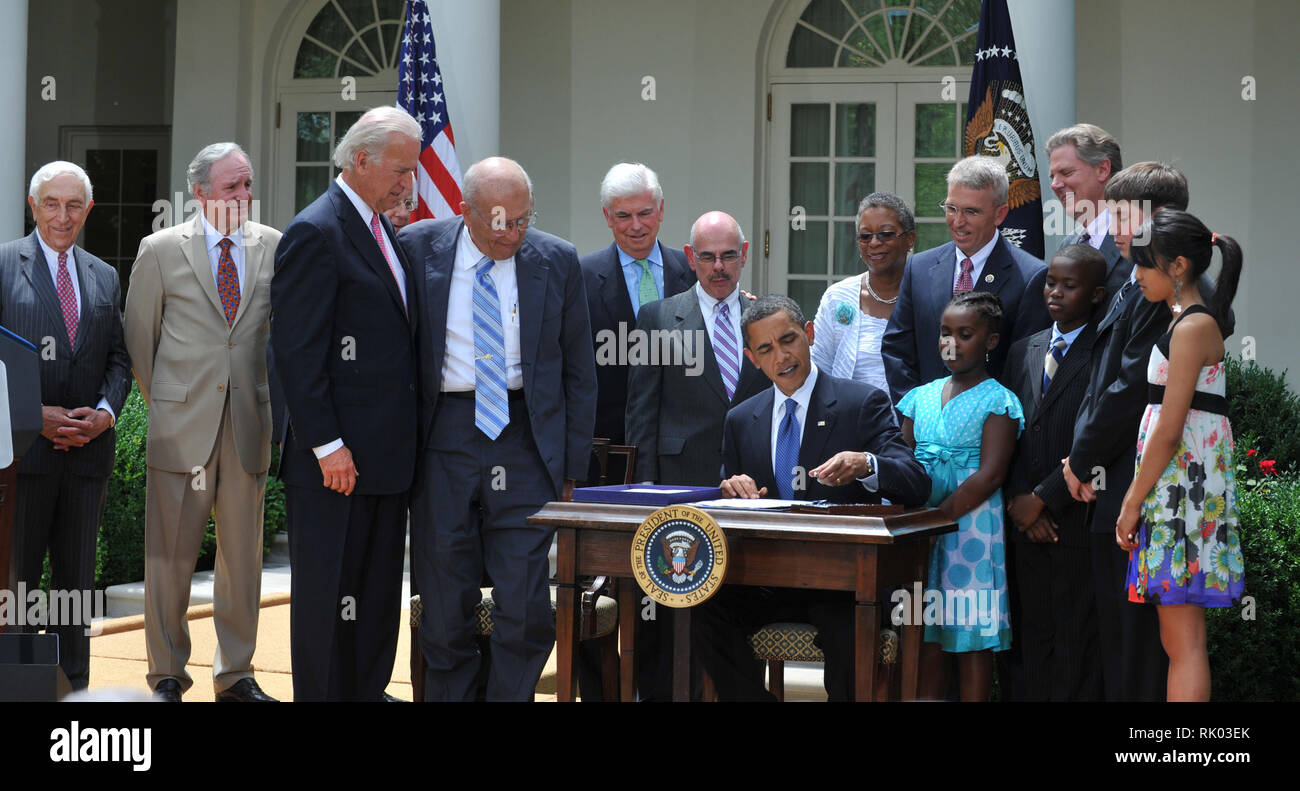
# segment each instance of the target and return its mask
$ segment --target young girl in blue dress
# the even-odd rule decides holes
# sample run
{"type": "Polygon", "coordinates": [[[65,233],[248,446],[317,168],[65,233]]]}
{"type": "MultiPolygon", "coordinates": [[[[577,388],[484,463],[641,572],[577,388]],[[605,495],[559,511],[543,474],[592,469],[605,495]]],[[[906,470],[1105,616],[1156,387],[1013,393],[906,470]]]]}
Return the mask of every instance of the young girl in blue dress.
{"type": "Polygon", "coordinates": [[[991,377],[986,368],[988,355],[998,344],[1003,305],[996,295],[972,290],[955,296],[942,315],[939,342],[941,354],[952,375],[915,388],[897,404],[904,419],[901,432],[934,482],[929,504],[958,522],[958,530],[938,538],[931,551],[926,600],[926,622],[919,681],[922,698],[943,699],[950,654],[957,654],[961,701],[986,701],[990,695],[994,652],[1009,649],[1011,641],[1004,546],[1001,486],[1007,474],[1019,432],[1024,428],[1022,408],[1016,396],[991,377]],[[938,591],[942,597],[936,608],[931,591],[938,591]]]}
{"type": "Polygon", "coordinates": [[[1127,589],[1129,601],[1156,603],[1162,644],[1168,656],[1167,700],[1209,701],[1210,681],[1204,607],[1229,607],[1241,599],[1244,587],[1244,562],[1238,530],[1232,454],[1233,440],[1225,394],[1223,325],[1237,287],[1242,265],[1241,249],[1232,238],[1211,233],[1196,217],[1181,211],[1161,210],[1145,225],[1140,235],[1150,239],[1149,245],[1132,246],[1136,280],[1148,302],[1168,302],[1173,315],[1168,330],[1152,348],[1147,373],[1149,401],[1138,432],[1136,473],[1122,504],[1116,527],[1117,544],[1130,555],[1127,589]],[[1222,266],[1211,306],[1205,306],[1197,285],[1216,247],[1222,252],[1222,266]]]}

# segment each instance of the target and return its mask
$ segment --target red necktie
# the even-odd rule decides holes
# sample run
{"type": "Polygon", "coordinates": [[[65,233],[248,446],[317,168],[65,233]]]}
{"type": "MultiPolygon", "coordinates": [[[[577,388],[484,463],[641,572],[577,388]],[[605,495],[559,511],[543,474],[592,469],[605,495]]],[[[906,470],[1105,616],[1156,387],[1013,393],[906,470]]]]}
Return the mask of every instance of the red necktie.
{"type": "Polygon", "coordinates": [[[217,283],[222,303],[223,309],[229,325],[233,326],[240,302],[241,296],[236,267],[230,252],[232,240],[227,237],[220,240],[219,244],[221,251],[218,262],[217,283]]]}
{"type": "Polygon", "coordinates": [[[57,294],[63,313],[70,345],[75,347],[76,343],[79,320],[76,297],[67,266],[67,251],[58,253],[57,288],[57,294]]]}
{"type": "Polygon", "coordinates": [[[973,268],[973,264],[968,256],[961,261],[961,273],[958,279],[954,290],[954,294],[966,292],[973,290],[973,281],[972,276],[973,268]]]}

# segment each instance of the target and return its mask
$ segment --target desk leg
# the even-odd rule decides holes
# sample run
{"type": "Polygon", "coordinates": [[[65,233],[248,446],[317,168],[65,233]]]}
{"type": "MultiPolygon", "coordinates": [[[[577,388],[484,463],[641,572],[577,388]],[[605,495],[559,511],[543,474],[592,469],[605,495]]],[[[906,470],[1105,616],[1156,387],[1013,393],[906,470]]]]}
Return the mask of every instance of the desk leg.
{"type": "MultiPolygon", "coordinates": [[[[922,623],[911,623],[902,627],[900,637],[901,686],[900,697],[901,701],[915,701],[917,697],[919,678],[919,661],[924,629],[922,623]]],[[[909,548],[907,567],[912,573],[912,579],[921,581],[923,587],[925,582],[925,561],[928,556],[928,543],[920,543],[909,548]]],[[[912,602],[913,612],[906,615],[909,622],[915,620],[914,613],[923,609],[918,603],[912,602]]]]}
{"type": "Polygon", "coordinates": [[[691,608],[670,609],[673,622],[673,702],[689,702],[691,681],[690,654],[691,608]]]}
{"type": "Polygon", "coordinates": [[[879,605],[874,602],[857,602],[854,610],[855,624],[855,700],[861,702],[873,700],[876,680],[877,663],[879,658],[879,605]]]}
{"type": "Polygon", "coordinates": [[[636,702],[636,693],[635,630],[640,607],[641,591],[632,578],[619,578],[618,583],[620,666],[620,699],[624,702],[636,702]]]}
{"type": "Polygon", "coordinates": [[[576,559],[576,537],[573,528],[557,529],[556,618],[557,663],[557,700],[561,702],[573,702],[576,694],[575,658],[577,653],[579,631],[574,570],[576,559]]]}

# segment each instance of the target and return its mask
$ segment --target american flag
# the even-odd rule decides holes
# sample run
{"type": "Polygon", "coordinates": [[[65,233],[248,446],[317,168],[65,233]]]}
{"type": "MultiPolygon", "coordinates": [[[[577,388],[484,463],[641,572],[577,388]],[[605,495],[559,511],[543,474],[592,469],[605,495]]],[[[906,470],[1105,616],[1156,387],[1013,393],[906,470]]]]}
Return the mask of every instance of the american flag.
{"type": "Polygon", "coordinates": [[[437,60],[429,13],[425,0],[409,0],[406,4],[405,27],[400,51],[398,105],[416,119],[422,129],[422,148],[416,173],[418,206],[411,216],[411,221],[429,218],[444,218],[460,213],[462,174],[456,155],[442,77],[437,60]]]}

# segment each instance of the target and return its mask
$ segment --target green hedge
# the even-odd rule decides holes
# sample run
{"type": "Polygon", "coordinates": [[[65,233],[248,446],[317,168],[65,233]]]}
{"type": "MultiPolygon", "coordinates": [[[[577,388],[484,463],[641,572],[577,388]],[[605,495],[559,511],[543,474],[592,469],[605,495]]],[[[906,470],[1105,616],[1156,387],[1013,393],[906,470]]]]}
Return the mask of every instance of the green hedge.
{"type": "MultiPolygon", "coordinates": [[[[116,424],[116,458],[114,470],[108,482],[106,503],[97,544],[96,587],[144,580],[144,539],[145,509],[147,408],[134,385],[116,424]]],[[[278,478],[268,477],[264,508],[264,551],[269,551],[274,535],[283,528],[285,519],[283,485],[278,478]]],[[[209,519],[195,571],[212,569],[215,562],[216,547],[214,523],[209,519]]],[[[273,446],[273,469],[279,450],[273,446]]]]}
{"type": "Polygon", "coordinates": [[[1224,701],[1300,701],[1300,471],[1300,402],[1286,386],[1285,375],[1229,356],[1227,385],[1231,420],[1236,442],[1235,456],[1239,525],[1245,563],[1246,588],[1242,606],[1207,611],[1207,640],[1211,666],[1213,699],[1224,701]],[[1273,460],[1279,473],[1271,475],[1261,470],[1259,462],[1273,460]]]}

